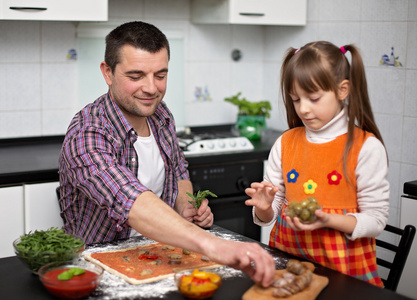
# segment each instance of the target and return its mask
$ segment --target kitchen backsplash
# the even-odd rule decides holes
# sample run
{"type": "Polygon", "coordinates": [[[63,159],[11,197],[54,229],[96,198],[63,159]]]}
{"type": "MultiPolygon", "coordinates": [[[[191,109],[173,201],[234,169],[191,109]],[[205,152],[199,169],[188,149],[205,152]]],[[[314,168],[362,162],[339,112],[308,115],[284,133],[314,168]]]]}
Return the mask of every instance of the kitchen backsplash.
{"type": "MultiPolygon", "coordinates": [[[[283,130],[287,128],[285,113],[279,94],[279,67],[287,47],[299,47],[312,40],[328,40],[338,45],[353,43],[360,47],[365,62],[372,105],[387,148],[390,161],[391,204],[390,223],[399,225],[399,202],[403,182],[417,179],[417,84],[417,0],[400,1],[390,0],[308,0],[307,26],[194,25],[190,21],[190,0],[109,0],[109,23],[118,24],[132,20],[141,20],[153,23],[164,31],[180,32],[184,58],[184,81],[176,81],[170,85],[183,85],[183,105],[178,106],[175,113],[180,125],[194,126],[233,123],[236,118],[237,109],[222,99],[240,92],[250,100],[270,100],[273,106],[272,116],[268,121],[268,127],[283,130]],[[392,46],[398,66],[381,63],[384,57],[390,62],[392,46]],[[231,59],[233,49],[239,49],[243,55],[237,63],[231,59]]],[[[92,96],[90,100],[80,100],[80,85],[85,82],[79,68],[80,61],[74,55],[80,45],[76,32],[81,23],[71,22],[23,21],[0,21],[0,138],[55,135],[64,134],[72,117],[86,101],[92,101],[107,90],[104,84],[100,94],[92,96]]],[[[97,53],[99,61],[104,53],[97,53]]]]}

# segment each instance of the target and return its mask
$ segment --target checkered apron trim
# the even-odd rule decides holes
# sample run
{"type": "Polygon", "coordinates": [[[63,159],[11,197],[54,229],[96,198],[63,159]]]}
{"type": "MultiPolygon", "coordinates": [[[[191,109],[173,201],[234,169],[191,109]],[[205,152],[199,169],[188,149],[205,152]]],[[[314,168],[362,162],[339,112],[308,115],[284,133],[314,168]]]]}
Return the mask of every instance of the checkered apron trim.
{"type": "MultiPolygon", "coordinates": [[[[377,272],[376,255],[376,246],[374,238],[362,238],[354,240],[348,240],[342,232],[327,228],[323,228],[312,231],[295,231],[289,227],[283,216],[283,210],[271,232],[270,237],[269,245],[290,254],[304,258],[340,272],[357,278],[378,286],[383,287],[383,284],[377,272]]],[[[327,213],[345,214],[357,210],[329,209],[322,209],[327,213]]]]}

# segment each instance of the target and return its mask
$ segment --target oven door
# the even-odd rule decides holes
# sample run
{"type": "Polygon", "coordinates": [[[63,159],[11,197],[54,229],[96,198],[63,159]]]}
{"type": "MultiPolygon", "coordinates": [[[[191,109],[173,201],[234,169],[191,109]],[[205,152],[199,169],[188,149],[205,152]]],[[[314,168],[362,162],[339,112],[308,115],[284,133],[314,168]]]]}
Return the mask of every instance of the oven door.
{"type": "Polygon", "coordinates": [[[218,198],[210,198],[209,204],[214,216],[214,224],[251,238],[257,241],[260,241],[261,231],[260,227],[253,223],[252,211],[252,207],[246,206],[244,202],[249,198],[245,195],[238,195],[236,196],[222,196],[218,198]]]}

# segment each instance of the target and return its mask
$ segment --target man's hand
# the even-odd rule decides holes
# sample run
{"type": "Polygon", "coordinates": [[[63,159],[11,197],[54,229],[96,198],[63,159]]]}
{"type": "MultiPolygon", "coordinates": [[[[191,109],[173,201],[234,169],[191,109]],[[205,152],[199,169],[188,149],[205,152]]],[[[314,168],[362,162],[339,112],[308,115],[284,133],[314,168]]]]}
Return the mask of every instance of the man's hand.
{"type": "Polygon", "coordinates": [[[208,205],[208,200],[204,199],[201,204],[200,208],[197,210],[192,204],[188,203],[185,205],[183,210],[180,214],[183,218],[190,222],[192,222],[201,227],[209,228],[213,225],[214,217],[209,206],[208,205]]]}
{"type": "Polygon", "coordinates": [[[206,254],[214,261],[221,263],[219,264],[227,265],[236,269],[241,270],[250,276],[250,278],[264,287],[270,286],[274,282],[275,268],[275,262],[272,256],[265,251],[259,244],[255,243],[240,242],[218,239],[214,242],[210,243],[210,245],[204,248],[207,250],[206,254]]]}

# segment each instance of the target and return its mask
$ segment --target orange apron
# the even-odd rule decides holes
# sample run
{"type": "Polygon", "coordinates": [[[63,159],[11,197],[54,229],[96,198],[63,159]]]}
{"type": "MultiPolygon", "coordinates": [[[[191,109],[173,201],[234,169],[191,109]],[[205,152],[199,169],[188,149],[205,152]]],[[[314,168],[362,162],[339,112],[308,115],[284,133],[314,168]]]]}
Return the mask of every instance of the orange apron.
{"type": "Polygon", "coordinates": [[[269,245],[291,254],[316,262],[322,265],[382,287],[383,284],[377,272],[376,255],[376,246],[374,238],[360,238],[353,241],[347,239],[344,233],[328,228],[323,228],[312,231],[295,231],[290,228],[283,217],[284,208],[294,201],[298,202],[311,196],[315,196],[325,213],[345,214],[358,212],[356,189],[356,179],[355,170],[359,153],[365,141],[371,134],[356,128],[354,141],[346,165],[346,173],[349,179],[345,178],[343,167],[343,153],[347,137],[347,133],[327,143],[319,144],[307,142],[304,126],[285,131],[281,141],[282,153],[282,168],[285,181],[285,190],[287,202],[283,207],[275,225],[271,232],[269,245]]]}

